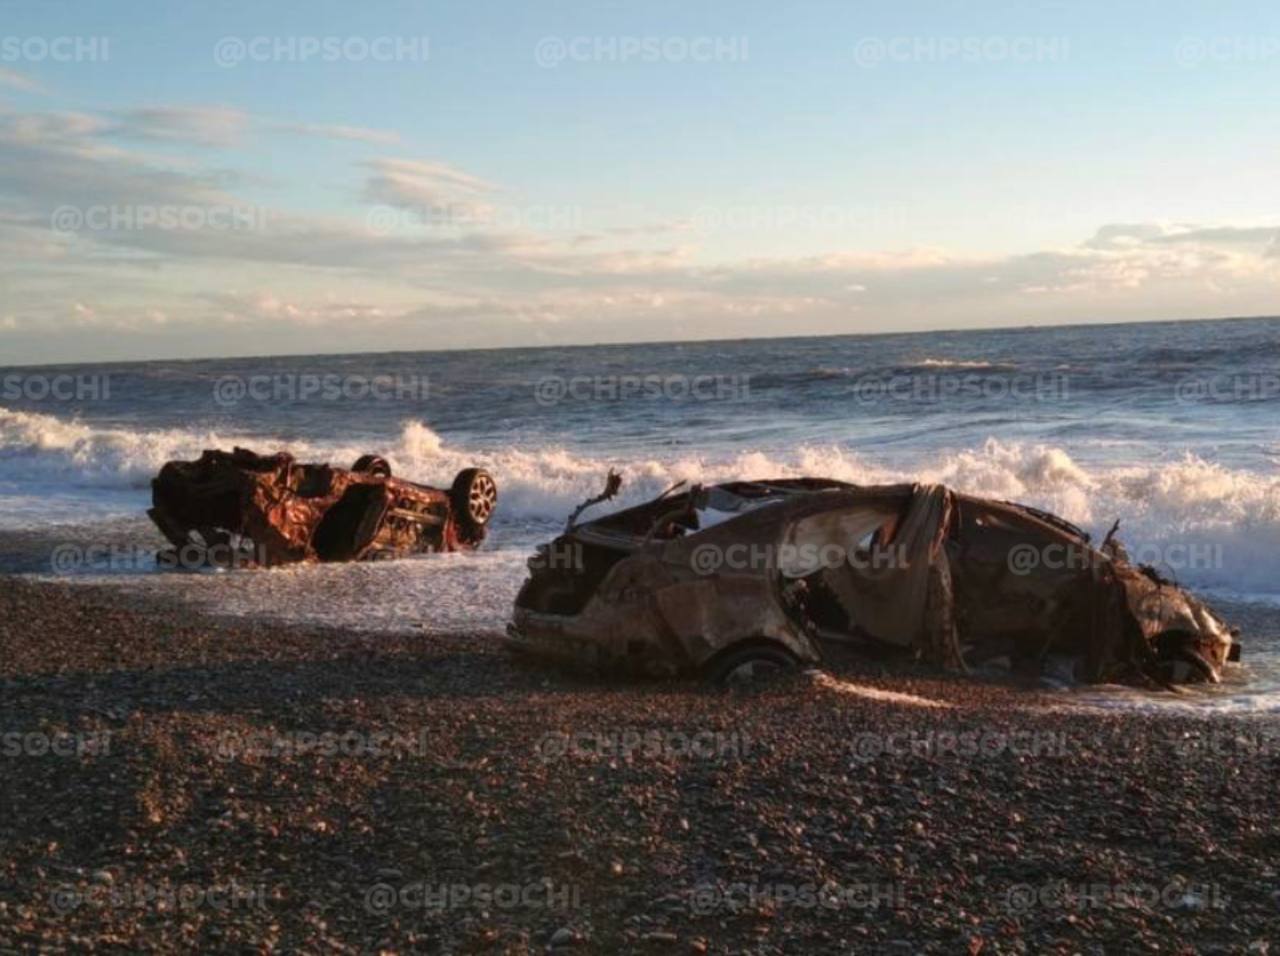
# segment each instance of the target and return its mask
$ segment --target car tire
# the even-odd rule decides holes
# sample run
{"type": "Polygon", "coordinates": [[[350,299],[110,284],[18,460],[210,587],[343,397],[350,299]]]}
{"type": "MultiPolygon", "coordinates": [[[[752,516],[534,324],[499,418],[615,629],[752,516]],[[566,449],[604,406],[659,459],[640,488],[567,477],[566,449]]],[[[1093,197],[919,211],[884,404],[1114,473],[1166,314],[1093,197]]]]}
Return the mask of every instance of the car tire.
{"type": "Polygon", "coordinates": [[[1203,683],[1211,684],[1220,682],[1220,677],[1212,664],[1201,655],[1188,649],[1160,661],[1165,679],[1169,684],[1180,684],[1203,683]]]}
{"type": "Polygon", "coordinates": [[[497,484],[485,469],[469,468],[458,473],[451,488],[450,497],[455,519],[463,527],[476,532],[483,530],[491,518],[497,502],[497,484]]]}
{"type": "Polygon", "coordinates": [[[747,646],[728,650],[713,660],[707,667],[706,674],[709,681],[720,686],[733,686],[774,679],[798,669],[800,662],[796,657],[780,645],[769,643],[754,643],[747,646]]]}
{"type": "Polygon", "coordinates": [[[1218,683],[1221,678],[1216,668],[1204,657],[1193,648],[1187,635],[1180,632],[1164,632],[1156,637],[1154,644],[1157,648],[1158,660],[1162,676],[1169,684],[1200,683],[1218,683]]]}
{"type": "Polygon", "coordinates": [[[364,455],[357,460],[352,467],[353,472],[373,475],[388,478],[392,477],[392,471],[388,462],[383,457],[372,455],[364,455]]]}

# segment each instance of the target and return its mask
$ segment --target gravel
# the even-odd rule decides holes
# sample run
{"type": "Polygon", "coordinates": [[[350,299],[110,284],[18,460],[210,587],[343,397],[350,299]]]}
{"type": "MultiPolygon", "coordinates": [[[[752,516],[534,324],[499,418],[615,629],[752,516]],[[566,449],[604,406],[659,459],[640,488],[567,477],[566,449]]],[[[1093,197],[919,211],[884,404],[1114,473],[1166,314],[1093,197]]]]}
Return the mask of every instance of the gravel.
{"type": "Polygon", "coordinates": [[[732,953],[1265,953],[1280,927],[1280,829],[1275,814],[1280,752],[1263,722],[1074,711],[1067,695],[839,658],[825,669],[752,690],[723,692],[692,683],[621,683],[574,676],[507,657],[494,635],[366,635],[201,618],[159,604],[131,604],[107,589],[0,579],[0,950],[163,952],[732,953]],[[938,707],[851,691],[869,687],[924,698],[938,707]]]}

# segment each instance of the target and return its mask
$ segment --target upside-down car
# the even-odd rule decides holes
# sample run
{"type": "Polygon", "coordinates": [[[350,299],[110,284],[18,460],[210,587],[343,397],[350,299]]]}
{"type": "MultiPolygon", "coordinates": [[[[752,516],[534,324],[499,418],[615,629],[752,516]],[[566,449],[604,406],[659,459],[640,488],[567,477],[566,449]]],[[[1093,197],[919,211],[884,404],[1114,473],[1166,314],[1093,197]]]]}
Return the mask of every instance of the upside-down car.
{"type": "Polygon", "coordinates": [[[460,471],[448,492],[393,477],[387,461],[372,455],[361,457],[349,471],[323,464],[301,464],[288,454],[261,455],[238,447],[231,452],[208,450],[196,461],[169,461],[152,483],[153,505],[148,514],[176,550],[199,549],[215,563],[227,563],[227,555],[250,555],[251,563],[267,566],[298,562],[328,562],[370,560],[427,552],[474,549],[482,542],[498,496],[495,482],[486,471],[474,467],[460,471]]]}
{"type": "Polygon", "coordinates": [[[717,680],[743,678],[758,671],[819,662],[827,641],[902,650],[949,670],[962,671],[1002,658],[1015,668],[1034,668],[1052,654],[1072,658],[1075,680],[1165,685],[1218,680],[1225,665],[1239,656],[1235,635],[1205,604],[1149,567],[1131,565],[1114,531],[1096,548],[1082,529],[1035,508],[961,494],[939,485],[856,486],[820,478],[748,481],[670,490],[652,501],[583,524],[574,523],[583,509],[615,495],[621,480],[612,474],[606,492],[577,509],[562,536],[538,549],[516,602],[507,642],[516,650],[600,668],[623,668],[655,675],[703,673],[717,680]]]}

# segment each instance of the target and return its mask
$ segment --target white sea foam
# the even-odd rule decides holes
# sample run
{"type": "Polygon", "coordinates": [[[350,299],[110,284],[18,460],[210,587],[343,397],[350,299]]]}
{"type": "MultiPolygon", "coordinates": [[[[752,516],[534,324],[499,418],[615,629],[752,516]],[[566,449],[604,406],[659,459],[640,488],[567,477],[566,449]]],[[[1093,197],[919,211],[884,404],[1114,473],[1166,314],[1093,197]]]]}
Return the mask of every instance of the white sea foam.
{"type": "MultiPolygon", "coordinates": [[[[421,421],[406,421],[394,440],[367,444],[291,442],[285,448],[303,460],[326,460],[346,467],[366,451],[385,455],[399,474],[428,484],[447,485],[457,471],[476,464],[492,470],[500,485],[502,522],[559,522],[580,501],[599,490],[608,468],[619,468],[627,479],[618,507],[645,500],[679,480],[700,481],[818,475],[864,484],[917,480],[943,483],[972,494],[1020,501],[1052,511],[1099,536],[1119,517],[1122,537],[1137,557],[1150,558],[1182,582],[1246,593],[1280,593],[1280,475],[1232,469],[1191,455],[1172,461],[1123,462],[1085,467],[1060,447],[989,440],[977,448],[922,452],[912,467],[888,467],[841,448],[802,444],[785,453],[744,450],[714,455],[681,452],[664,457],[592,453],[555,446],[476,449],[451,445],[421,421]]],[[[39,517],[39,501],[48,495],[50,519],[66,511],[66,497],[105,498],[119,511],[119,493],[133,490],[143,502],[148,481],[167,459],[197,457],[202,449],[243,444],[266,453],[280,446],[243,436],[205,431],[104,429],[51,416],[0,410],[0,487],[17,508],[0,499],[0,526],[27,525],[39,517]]]]}
{"type": "Polygon", "coordinates": [[[925,358],[913,363],[910,367],[930,369],[946,369],[978,371],[1008,371],[1016,369],[1016,365],[1009,363],[998,363],[982,360],[974,360],[939,358],[925,358]]]}
{"type": "MultiPolygon", "coordinates": [[[[209,610],[261,619],[276,616],[378,630],[502,630],[532,544],[552,533],[575,504],[599,490],[609,467],[620,469],[628,480],[616,508],[647,499],[675,482],[818,475],[867,484],[915,480],[944,483],[972,494],[1022,501],[1056,513],[1099,535],[1120,517],[1121,535],[1136,557],[1175,559],[1163,569],[1180,581],[1227,600],[1280,601],[1280,475],[1229,468],[1191,455],[1169,461],[1122,460],[1084,465],[1062,447],[990,440],[974,448],[922,450],[915,461],[888,465],[838,447],[800,443],[787,452],[746,450],[708,454],[627,455],[554,446],[472,448],[446,441],[422,421],[407,421],[390,441],[364,443],[304,441],[283,444],[208,430],[105,428],[52,416],[0,409],[0,528],[39,528],[69,521],[108,521],[127,514],[140,529],[149,480],[167,459],[196,457],[204,449],[240,444],[265,453],[285,449],[304,460],[326,460],[345,467],[367,451],[385,455],[400,476],[445,486],[459,469],[477,464],[492,470],[500,485],[500,511],[484,553],[381,563],[223,575],[135,575],[115,583],[145,590],[158,589],[209,610]]],[[[1262,685],[1164,702],[1133,692],[1092,692],[1076,700],[1094,706],[1172,706],[1245,713],[1269,713],[1280,709],[1280,693],[1272,693],[1280,667],[1275,652],[1246,649],[1262,685]]]]}

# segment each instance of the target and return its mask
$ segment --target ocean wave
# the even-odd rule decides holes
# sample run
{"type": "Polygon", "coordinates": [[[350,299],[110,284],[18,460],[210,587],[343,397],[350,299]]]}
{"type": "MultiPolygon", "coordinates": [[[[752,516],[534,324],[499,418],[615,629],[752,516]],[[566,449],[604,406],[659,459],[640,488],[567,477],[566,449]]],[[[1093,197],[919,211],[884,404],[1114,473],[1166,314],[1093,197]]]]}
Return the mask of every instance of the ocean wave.
{"type": "Polygon", "coordinates": [[[159,430],[155,431],[101,428],[76,420],[65,420],[49,415],[0,408],[0,480],[9,483],[64,483],[78,487],[129,487],[142,485],[170,458],[198,456],[200,450],[236,442],[235,436],[221,436],[211,431],[159,430]]]}
{"type": "Polygon", "coordinates": [[[983,360],[972,360],[945,358],[925,358],[905,365],[905,368],[913,370],[920,369],[946,369],[978,371],[1015,371],[1018,366],[1013,363],[1002,363],[983,360]]]}
{"type": "Polygon", "coordinates": [[[947,358],[926,357],[918,360],[899,361],[881,366],[860,367],[819,365],[802,372],[779,374],[773,376],[780,381],[815,381],[850,378],[873,375],[897,374],[924,371],[974,371],[1009,372],[1018,370],[1017,363],[947,358]]]}
{"type": "Polygon", "coordinates": [[[328,461],[345,467],[367,452],[386,456],[398,474],[428,484],[447,486],[458,470],[478,464],[494,472],[501,490],[500,522],[559,521],[579,502],[598,491],[610,467],[622,471],[627,481],[617,507],[648,499],[674,483],[814,475],[866,484],[912,481],[941,482],[971,494],[1024,502],[1056,513],[1101,536],[1117,518],[1132,553],[1155,560],[1182,554],[1186,567],[1168,559],[1165,570],[1183,582],[1260,593],[1277,593],[1280,546],[1280,476],[1230,468],[1192,455],[1171,461],[1122,462],[1105,466],[1080,464],[1062,447],[994,440],[967,449],[922,451],[909,466],[886,466],[839,447],[803,443],[783,453],[746,450],[708,454],[669,449],[666,457],[613,455],[554,446],[477,449],[454,446],[421,421],[406,421],[393,438],[367,443],[301,441],[277,445],[241,436],[208,431],[101,429],[82,422],[0,408],[0,485],[13,499],[24,498],[23,522],[32,520],[32,500],[47,492],[62,499],[109,490],[142,489],[167,459],[199,457],[200,450],[241,444],[261,452],[290,451],[302,460],[328,461]]]}

